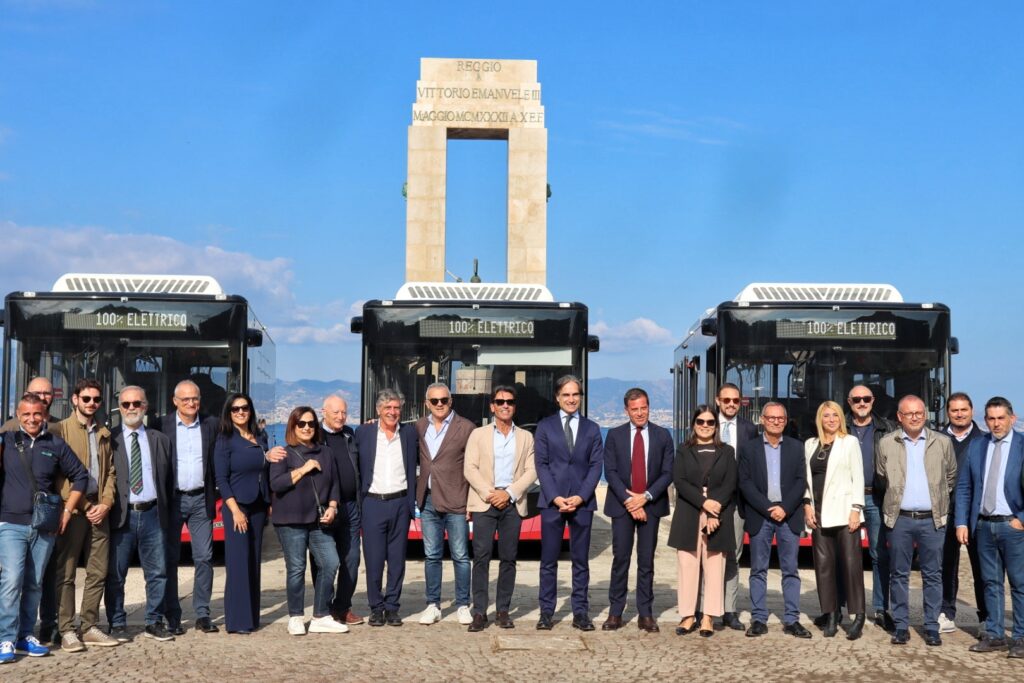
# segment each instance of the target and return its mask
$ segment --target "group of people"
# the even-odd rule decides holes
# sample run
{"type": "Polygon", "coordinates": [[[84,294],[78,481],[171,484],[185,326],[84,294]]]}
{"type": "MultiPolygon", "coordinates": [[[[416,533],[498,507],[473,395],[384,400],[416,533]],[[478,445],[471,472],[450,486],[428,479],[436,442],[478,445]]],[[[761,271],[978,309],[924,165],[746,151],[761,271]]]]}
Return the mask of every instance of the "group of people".
{"type": "Polygon", "coordinates": [[[121,424],[113,433],[94,419],[102,401],[102,386],[86,378],[73,387],[71,416],[59,423],[48,415],[54,387],[44,378],[32,379],[4,431],[0,507],[0,662],[48,653],[51,642],[70,652],[128,642],[123,591],[132,554],[137,551],[145,580],[145,636],[163,642],[185,633],[177,583],[182,525],[189,529],[195,575],[192,604],[196,630],[212,634],[212,523],[221,498],[225,538],[224,626],[230,634],[248,634],[260,627],[260,574],[263,533],[269,516],[285,559],[289,634],[342,633],[365,621],[352,604],[361,558],[365,564],[370,626],[399,626],[409,524],[418,510],[425,557],[425,605],[417,620],[426,626],[441,620],[442,556],[446,539],[454,570],[456,619],[474,633],[489,627],[490,565],[495,546],[499,562],[493,623],[510,630],[519,536],[530,489],[538,482],[541,526],[538,630],[554,628],[558,562],[567,526],[572,573],[572,628],[594,631],[589,612],[590,540],[602,471],[608,484],[603,511],[611,519],[613,556],[604,631],[623,628],[632,553],[636,547],[636,624],[641,631],[654,632],[654,559],[661,521],[674,508],[667,543],[678,552],[678,633],[711,637],[720,626],[758,636],[767,633],[767,575],[772,544],[777,546],[782,577],[784,634],[806,639],[812,635],[799,621],[798,539],[810,528],[822,634],[834,638],[847,608],[847,639],[860,638],[868,616],[861,556],[861,525],[866,527],[873,570],[872,617],[897,645],[909,642],[908,585],[916,547],[924,586],[924,641],[935,646],[954,627],[960,545],[968,546],[983,631],[971,650],[1024,657],[1024,442],[1012,429],[1016,419],[1009,401],[996,396],[985,405],[986,433],[977,426],[967,394],[951,395],[942,432],[926,426],[927,408],[915,395],[901,398],[895,425],[874,412],[871,388],[857,384],[847,395],[848,412],[831,400],[817,407],[815,436],[803,443],[788,434],[786,406],[773,400],[761,406],[761,431],[740,415],[741,391],[733,383],[720,386],[713,405],[698,406],[677,449],[669,431],[650,422],[649,395],[635,387],[623,396],[628,421],[602,436],[598,425],[580,414],[583,382],[567,375],[554,385],[558,412],[538,422],[534,433],[515,425],[516,387],[495,386],[489,399],[493,420],[480,428],[456,413],[447,384],[430,384],[425,395],[428,413],[413,424],[401,424],[403,396],[388,388],[377,393],[374,420],[351,429],[344,399],[329,395],[320,411],[301,405],[288,415],[284,446],[269,447],[249,395],[229,394],[219,417],[202,415],[199,386],[186,379],[173,388],[175,412],[146,421],[147,397],[142,387],[126,386],[117,393],[121,424]],[[750,626],[738,617],[739,562],[745,533],[750,538],[750,626]],[[78,630],[75,626],[75,574],[83,553],[87,567],[78,630]],[[1004,631],[1004,575],[1009,577],[1015,614],[1010,638],[1004,631]],[[304,612],[307,558],[311,558],[313,614],[307,626],[304,612]],[[107,630],[99,628],[100,599],[106,606],[107,630]]]}

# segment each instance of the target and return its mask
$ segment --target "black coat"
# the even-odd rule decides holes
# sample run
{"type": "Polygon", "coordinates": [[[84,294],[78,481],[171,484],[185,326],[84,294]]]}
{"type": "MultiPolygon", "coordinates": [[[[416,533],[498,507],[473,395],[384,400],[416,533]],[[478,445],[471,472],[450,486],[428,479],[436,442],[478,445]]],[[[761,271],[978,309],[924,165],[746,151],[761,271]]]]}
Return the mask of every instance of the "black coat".
{"type": "MultiPolygon", "coordinates": [[[[767,466],[764,451],[763,440],[752,439],[740,446],[738,458],[738,486],[741,492],[744,509],[744,529],[751,536],[757,533],[765,520],[769,518],[768,510],[772,503],[768,498],[767,466]]],[[[783,437],[781,444],[780,463],[780,484],[782,498],[780,502],[786,516],[785,520],[795,534],[804,532],[804,515],[796,513],[802,511],[802,501],[807,488],[806,465],[803,441],[789,437],[783,437]]]]}
{"type": "MultiPolygon", "coordinates": [[[[161,527],[167,529],[170,513],[169,509],[174,493],[172,474],[170,442],[167,436],[158,430],[145,428],[145,435],[148,440],[152,469],[157,496],[158,513],[161,527]]],[[[125,443],[123,427],[119,427],[112,434],[113,460],[116,477],[116,490],[117,494],[110,516],[111,529],[119,529],[127,523],[129,510],[129,457],[128,448],[125,443]]]]}
{"type": "MultiPolygon", "coordinates": [[[[677,498],[667,544],[677,550],[696,551],[700,510],[706,499],[702,491],[704,485],[703,470],[697,456],[695,447],[683,444],[678,447],[674,463],[674,482],[677,498]]],[[[716,449],[715,458],[707,477],[708,498],[723,503],[718,529],[708,537],[708,550],[716,552],[731,552],[736,550],[734,527],[735,494],[737,483],[737,462],[731,445],[723,444],[716,449]]]]}

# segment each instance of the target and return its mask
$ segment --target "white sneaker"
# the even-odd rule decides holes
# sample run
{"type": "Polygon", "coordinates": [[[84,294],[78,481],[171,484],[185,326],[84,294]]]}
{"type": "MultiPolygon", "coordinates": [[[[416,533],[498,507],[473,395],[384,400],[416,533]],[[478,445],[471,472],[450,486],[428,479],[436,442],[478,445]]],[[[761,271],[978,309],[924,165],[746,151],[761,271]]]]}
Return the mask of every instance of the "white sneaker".
{"type": "Polygon", "coordinates": [[[428,625],[441,621],[442,615],[440,608],[436,605],[430,603],[421,614],[418,622],[423,625],[428,625]]]}
{"type": "Polygon", "coordinates": [[[309,633],[345,633],[349,632],[348,626],[333,619],[330,615],[312,619],[309,626],[309,633]]]}
{"type": "Polygon", "coordinates": [[[295,636],[304,636],[306,633],[304,618],[300,616],[289,617],[288,626],[288,634],[295,636]]]}
{"type": "Polygon", "coordinates": [[[951,633],[956,631],[957,627],[954,620],[948,618],[944,613],[940,613],[938,620],[940,633],[951,633]]]}
{"type": "Polygon", "coordinates": [[[458,620],[461,625],[469,625],[473,623],[473,616],[469,607],[469,606],[464,605],[457,608],[457,616],[458,620]]]}

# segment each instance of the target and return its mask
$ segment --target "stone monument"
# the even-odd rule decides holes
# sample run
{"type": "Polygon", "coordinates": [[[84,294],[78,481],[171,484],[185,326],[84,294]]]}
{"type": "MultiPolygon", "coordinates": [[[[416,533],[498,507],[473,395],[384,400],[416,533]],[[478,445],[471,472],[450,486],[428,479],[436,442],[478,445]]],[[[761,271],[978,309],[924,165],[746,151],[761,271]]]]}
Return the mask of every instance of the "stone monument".
{"type": "Polygon", "coordinates": [[[532,60],[423,59],[408,137],[406,282],[443,282],[445,275],[445,228],[447,141],[451,139],[508,140],[507,204],[507,282],[546,285],[547,133],[537,77],[537,62],[532,60]]]}

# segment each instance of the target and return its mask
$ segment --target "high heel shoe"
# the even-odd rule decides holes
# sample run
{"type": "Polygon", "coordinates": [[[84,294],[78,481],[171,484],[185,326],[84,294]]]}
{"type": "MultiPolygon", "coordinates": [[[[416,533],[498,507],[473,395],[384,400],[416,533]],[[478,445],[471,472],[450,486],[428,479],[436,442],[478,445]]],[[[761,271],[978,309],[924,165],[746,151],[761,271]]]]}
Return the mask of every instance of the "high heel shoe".
{"type": "Polygon", "coordinates": [[[706,615],[702,618],[699,630],[699,635],[704,638],[710,638],[714,633],[714,627],[712,618],[706,615]]]}
{"type": "Polygon", "coordinates": [[[675,629],[676,635],[686,635],[693,632],[697,629],[697,620],[693,617],[688,617],[681,620],[679,624],[675,629]],[[685,624],[689,622],[688,626],[685,624]]]}
{"type": "Polygon", "coordinates": [[[854,619],[847,631],[847,640],[856,640],[861,637],[865,622],[865,614],[862,613],[856,614],[854,619]]]}
{"type": "Polygon", "coordinates": [[[833,637],[837,634],[839,625],[839,616],[837,612],[834,612],[829,614],[822,628],[823,634],[824,637],[829,638],[833,637]]]}

